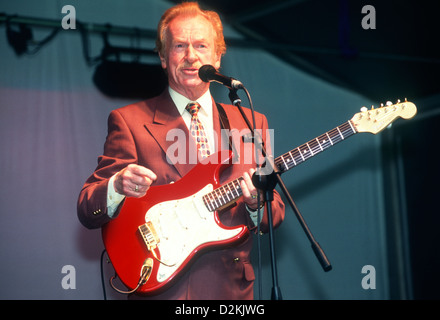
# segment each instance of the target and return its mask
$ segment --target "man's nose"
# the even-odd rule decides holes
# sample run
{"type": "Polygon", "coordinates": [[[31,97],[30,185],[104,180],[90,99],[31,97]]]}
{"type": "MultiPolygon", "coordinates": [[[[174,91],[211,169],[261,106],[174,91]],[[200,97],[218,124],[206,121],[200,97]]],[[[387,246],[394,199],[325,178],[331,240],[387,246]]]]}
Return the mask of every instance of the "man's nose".
{"type": "Polygon", "coordinates": [[[195,62],[193,61],[197,60],[197,56],[195,50],[193,46],[189,45],[187,48],[186,57],[189,62],[195,62]]]}

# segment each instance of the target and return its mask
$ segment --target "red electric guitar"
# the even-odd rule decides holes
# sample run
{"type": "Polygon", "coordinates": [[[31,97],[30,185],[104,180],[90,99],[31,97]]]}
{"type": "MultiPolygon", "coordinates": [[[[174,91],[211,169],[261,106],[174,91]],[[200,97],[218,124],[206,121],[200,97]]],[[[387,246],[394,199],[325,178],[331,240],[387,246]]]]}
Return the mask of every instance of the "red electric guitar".
{"type": "MultiPolygon", "coordinates": [[[[240,185],[241,177],[219,187],[219,177],[223,169],[229,165],[231,155],[224,161],[196,165],[188,174],[178,181],[172,184],[151,187],[143,198],[126,198],[118,217],[102,227],[103,240],[110,259],[119,278],[130,290],[123,293],[136,292],[142,294],[156,294],[166,289],[178,278],[198,255],[205,251],[236,245],[248,237],[249,232],[246,226],[227,227],[221,224],[216,211],[232,203],[242,196],[240,185]]],[[[359,132],[369,132],[375,134],[381,131],[399,117],[406,119],[412,118],[417,112],[416,106],[410,102],[404,102],[369,110],[363,109],[347,122],[294,149],[275,159],[274,163],[282,173],[287,171],[337,143],[359,132]]],[[[210,157],[219,157],[217,153],[210,157]]]]}

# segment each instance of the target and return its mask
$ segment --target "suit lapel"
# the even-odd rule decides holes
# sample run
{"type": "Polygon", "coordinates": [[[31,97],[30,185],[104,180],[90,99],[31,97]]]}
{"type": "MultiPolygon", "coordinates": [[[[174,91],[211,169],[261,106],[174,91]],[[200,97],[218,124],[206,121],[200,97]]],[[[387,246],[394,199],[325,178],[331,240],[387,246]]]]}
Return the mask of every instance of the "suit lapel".
{"type": "Polygon", "coordinates": [[[168,93],[166,89],[163,94],[156,99],[151,107],[153,113],[151,122],[146,122],[145,127],[155,139],[162,149],[167,155],[167,159],[170,165],[173,165],[182,177],[192,169],[195,163],[189,157],[191,145],[191,140],[188,141],[189,132],[182,118],[168,93]]]}
{"type": "MultiPolygon", "coordinates": [[[[185,176],[194,166],[196,162],[194,155],[197,155],[195,143],[189,138],[190,134],[182,118],[168,93],[166,89],[162,94],[152,101],[150,108],[151,120],[145,123],[145,127],[157,142],[165,153],[170,155],[169,160],[169,164],[174,166],[181,177],[185,176]]],[[[212,100],[213,114],[213,123],[215,134],[215,148],[216,152],[229,149],[228,136],[222,134],[222,130],[219,119],[219,113],[215,104],[214,100],[212,100]]],[[[229,119],[231,119],[232,114],[227,110],[226,112],[229,119]]]]}

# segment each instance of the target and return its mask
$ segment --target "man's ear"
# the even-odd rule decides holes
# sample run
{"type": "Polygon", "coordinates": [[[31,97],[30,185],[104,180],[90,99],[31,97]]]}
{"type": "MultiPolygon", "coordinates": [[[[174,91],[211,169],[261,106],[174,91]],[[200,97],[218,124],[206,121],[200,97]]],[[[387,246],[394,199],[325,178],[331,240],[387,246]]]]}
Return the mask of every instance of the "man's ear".
{"type": "Polygon", "coordinates": [[[221,54],[218,54],[217,57],[216,62],[215,60],[214,66],[216,70],[219,70],[221,65],[221,54]]]}
{"type": "Polygon", "coordinates": [[[160,52],[159,54],[159,56],[161,63],[161,65],[163,69],[166,69],[167,65],[165,57],[162,56],[160,52]]]}

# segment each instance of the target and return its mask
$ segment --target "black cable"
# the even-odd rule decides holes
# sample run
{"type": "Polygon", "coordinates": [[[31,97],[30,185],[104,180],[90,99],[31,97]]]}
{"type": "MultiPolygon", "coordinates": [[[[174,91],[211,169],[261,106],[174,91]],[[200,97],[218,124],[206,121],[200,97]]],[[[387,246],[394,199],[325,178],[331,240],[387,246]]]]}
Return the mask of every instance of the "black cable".
{"type": "Polygon", "coordinates": [[[107,300],[105,284],[104,278],[103,263],[104,255],[106,252],[106,250],[104,249],[101,255],[100,270],[101,268],[101,281],[103,293],[104,300],[107,300]]]}
{"type": "Polygon", "coordinates": [[[47,37],[40,41],[32,41],[31,44],[36,46],[33,48],[28,50],[27,54],[30,55],[35,55],[43,46],[47,44],[52,40],[53,40],[60,30],[61,29],[57,28],[53,30],[47,37]]]}

